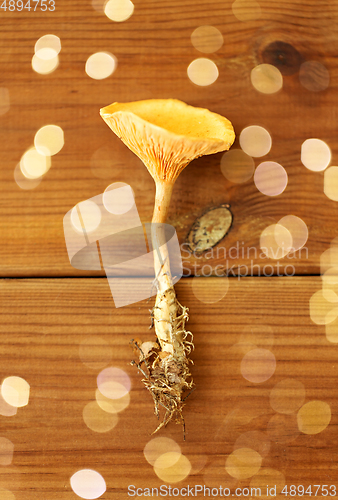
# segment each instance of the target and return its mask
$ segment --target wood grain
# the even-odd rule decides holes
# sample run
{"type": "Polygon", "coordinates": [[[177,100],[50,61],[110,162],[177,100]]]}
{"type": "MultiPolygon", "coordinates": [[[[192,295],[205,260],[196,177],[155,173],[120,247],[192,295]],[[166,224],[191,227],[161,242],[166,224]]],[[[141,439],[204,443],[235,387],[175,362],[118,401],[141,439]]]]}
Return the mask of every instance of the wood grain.
{"type": "MultiPolygon", "coordinates": [[[[2,435],[14,443],[13,463],[0,469],[0,486],[14,492],[16,500],[29,500],[37,497],[70,499],[75,498],[70,486],[70,478],[78,469],[91,468],[101,473],[107,483],[107,490],[102,499],[126,499],[128,485],[133,484],[141,488],[163,485],[143,456],[143,450],[157,424],[150,396],[143,387],[136,369],[128,364],[133,354],[128,345],[131,338],[152,339],[154,334],[148,330],[150,304],[146,301],[115,310],[107,281],[103,279],[7,279],[0,282],[1,316],[0,326],[1,362],[1,380],[10,375],[22,376],[31,386],[29,404],[10,417],[1,416],[2,435]],[[120,414],[117,426],[107,433],[92,432],[84,423],[82,413],[84,406],[95,400],[96,378],[101,368],[91,369],[80,360],[79,349],[82,342],[91,338],[93,353],[92,361],[102,361],[102,341],[112,350],[111,365],[127,372],[132,384],[130,405],[120,414]]],[[[230,480],[224,469],[227,457],[232,453],[236,440],[248,431],[260,431],[270,443],[270,450],[263,460],[262,469],[275,469],[283,474],[287,484],[337,484],[337,402],[336,398],[337,346],[326,341],[325,326],[316,326],[309,318],[309,299],[321,286],[320,278],[263,278],[230,279],[228,295],[216,303],[206,304],[197,299],[193,291],[198,279],[199,293],[212,293],[220,279],[190,278],[177,284],[178,299],[190,309],[189,327],[193,333],[195,344],[193,374],[197,388],[188,399],[185,410],[187,435],[184,443],[181,426],[172,423],[158,435],[173,438],[193,464],[202,463],[201,471],[178,483],[179,487],[204,484],[215,487],[226,486],[230,480]],[[296,414],[278,416],[285,418],[279,428],[279,438],[271,436],[271,419],[278,415],[270,406],[270,391],[283,379],[293,379],[305,386],[305,403],[314,400],[323,401],[330,405],[332,416],[328,427],[320,433],[312,435],[292,431],[296,414]],[[241,365],[244,354],[254,347],[269,350],[276,358],[276,368],[270,379],[260,383],[249,382],[242,376],[241,365]]],[[[250,478],[234,483],[243,489],[251,482],[250,478]]]]}
{"type": "MultiPolygon", "coordinates": [[[[309,172],[300,161],[300,146],[306,138],[317,137],[325,140],[332,150],[332,165],[337,163],[336,135],[337,71],[336,67],[338,11],[334,3],[295,0],[291,2],[261,1],[261,18],[244,22],[238,21],[231,11],[232,2],[175,1],[157,2],[136,0],[134,15],[127,22],[115,23],[93,9],[90,2],[57,0],[56,12],[0,12],[1,35],[0,40],[1,87],[10,90],[10,110],[0,117],[0,177],[2,196],[0,204],[0,230],[2,237],[0,271],[2,276],[76,276],[94,274],[72,269],[67,256],[62,227],[63,215],[77,203],[103,192],[109,183],[122,180],[133,187],[142,222],[150,221],[154,196],[153,182],[139,160],[116,139],[99,117],[98,109],[114,101],[174,97],[225,115],[233,122],[237,136],[245,126],[255,124],[263,126],[271,133],[273,145],[269,154],[261,159],[277,161],[287,169],[289,184],[284,193],[276,197],[267,197],[258,192],[252,179],[241,185],[231,184],[220,172],[221,154],[197,160],[183,172],[175,188],[169,222],[175,225],[182,245],[196,218],[209,208],[224,203],[230,203],[234,214],[233,228],[222,245],[230,247],[243,240],[246,246],[259,247],[259,235],[264,228],[284,215],[293,214],[303,218],[309,229],[308,258],[296,262],[297,274],[319,273],[319,257],[337,234],[338,205],[323,194],[323,173],[309,172]],[[315,60],[324,65],[330,73],[330,86],[322,92],[311,92],[300,85],[298,72],[284,76],[283,91],[272,95],[259,94],[250,84],[250,72],[258,64],[266,61],[267,49],[277,40],[289,44],[300,54],[300,61],[315,60]],[[65,131],[65,147],[52,160],[52,167],[39,186],[31,191],[22,191],[13,180],[13,172],[24,151],[32,145],[36,131],[48,122],[60,125],[65,131]],[[220,73],[217,81],[209,87],[198,87],[189,81],[186,71],[191,61],[204,55],[191,46],[191,32],[203,23],[217,27],[224,36],[224,44],[217,52],[208,56],[217,64],[220,73]],[[35,41],[46,32],[60,36],[62,46],[59,69],[49,75],[39,75],[31,69],[35,41]],[[86,60],[93,52],[108,50],[117,57],[119,67],[111,77],[100,81],[89,78],[84,70],[86,60]]],[[[187,268],[192,272],[200,267],[200,262],[190,258],[187,268]]],[[[291,67],[295,60],[285,59],[283,67],[291,67]]],[[[279,58],[279,50],[273,49],[271,57],[279,58]]],[[[237,265],[246,264],[245,259],[239,258],[237,265]]],[[[221,263],[215,258],[210,261],[215,266],[221,263]]]]}
{"type": "MultiPolygon", "coordinates": [[[[120,181],[131,184],[142,224],[151,220],[155,191],[153,182],[142,163],[109,130],[99,116],[99,109],[113,102],[153,98],[177,98],[222,114],[232,121],[237,137],[234,147],[239,148],[238,136],[244,127],[254,124],[265,127],[272,136],[272,150],[254,163],[269,160],[282,164],[288,173],[288,186],[280,196],[268,197],[257,191],[252,178],[243,184],[232,184],[220,171],[221,154],[197,159],[180,175],[174,190],[169,222],[175,226],[181,246],[196,219],[210,208],[228,203],[234,216],[231,230],[210,255],[190,256],[182,245],[185,278],[177,284],[178,299],[190,309],[189,327],[194,335],[193,374],[197,389],[188,397],[185,412],[187,435],[184,443],[181,426],[172,423],[158,435],[174,438],[190,461],[194,471],[177,486],[249,487],[251,478],[235,481],[225,472],[225,464],[238,439],[250,432],[271,444],[261,469],[280,471],[288,485],[337,484],[337,347],[326,339],[325,327],[314,324],[309,317],[309,299],[323,285],[320,276],[276,277],[232,277],[247,265],[254,275],[270,264],[276,273],[276,261],[237,254],[227,263],[224,252],[237,247],[258,249],[261,232],[287,214],[300,216],[310,229],[307,250],[299,258],[278,260],[282,270],[289,264],[301,275],[320,274],[320,257],[337,235],[338,205],[323,194],[323,172],[311,172],[303,166],[299,157],[303,141],[314,136],[327,142],[332,152],[331,165],[337,165],[337,92],[338,8],[336,2],[307,0],[260,0],[260,18],[241,22],[232,14],[232,1],[172,0],[134,0],[135,12],[126,22],[114,23],[97,11],[104,1],[56,0],[56,12],[0,12],[0,88],[9,90],[10,109],[0,116],[0,236],[0,306],[1,381],[12,375],[23,377],[30,385],[30,402],[11,417],[0,415],[3,437],[15,445],[12,463],[1,466],[6,459],[0,438],[0,486],[15,495],[15,500],[73,500],[76,496],[70,486],[70,477],[80,469],[92,468],[103,475],[108,489],[102,499],[128,499],[128,485],[158,488],[162,483],[142,453],[158,423],[153,413],[152,401],[130,361],[133,355],[128,344],[132,338],[154,339],[154,332],[148,330],[153,299],[116,309],[104,271],[76,270],[69,263],[63,229],[63,216],[78,203],[102,193],[110,183],[120,181]],[[102,434],[89,429],[83,420],[83,408],[95,399],[98,372],[107,365],[123,369],[131,380],[130,404],[120,415],[116,428],[102,434]],[[64,128],[65,146],[52,160],[52,167],[34,190],[22,190],[12,175],[23,153],[32,145],[37,129],[51,122],[64,128]],[[324,431],[310,436],[298,430],[296,414],[277,414],[270,404],[271,390],[284,379],[292,379],[305,387],[305,402],[322,401],[331,407],[331,421],[324,431]],[[61,37],[60,67],[49,75],[39,75],[31,69],[36,39],[49,32],[61,37]],[[268,380],[257,384],[243,377],[242,358],[257,347],[274,355],[277,367],[268,380]],[[275,64],[283,73],[283,90],[271,96],[258,93],[250,83],[251,70],[262,62],[275,64]],[[328,88],[318,92],[308,91],[299,81],[299,66],[307,60],[322,63],[331,75],[328,88]],[[89,78],[84,71],[87,58],[98,50],[114,53],[119,65],[112,76],[100,81],[89,78]],[[197,57],[209,57],[218,66],[219,76],[213,86],[197,87],[187,78],[187,66],[197,57]],[[190,37],[194,29],[204,24],[219,28],[225,42],[218,51],[207,56],[193,47],[190,37]],[[220,301],[208,304],[198,299],[196,290],[209,301],[226,279],[195,278],[211,270],[230,270],[229,291],[220,301]],[[93,351],[80,357],[85,341],[93,351]]],[[[241,0],[248,14],[251,1],[241,0]]]]}

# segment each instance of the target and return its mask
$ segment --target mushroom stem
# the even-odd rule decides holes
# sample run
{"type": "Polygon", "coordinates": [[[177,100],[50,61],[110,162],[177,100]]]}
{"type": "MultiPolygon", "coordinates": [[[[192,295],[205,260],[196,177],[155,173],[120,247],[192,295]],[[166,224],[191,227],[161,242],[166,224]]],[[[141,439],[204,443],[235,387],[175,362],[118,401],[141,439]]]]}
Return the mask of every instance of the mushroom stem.
{"type": "Polygon", "coordinates": [[[154,265],[156,281],[158,292],[162,293],[173,286],[170,268],[169,256],[166,242],[164,225],[166,221],[173,187],[173,183],[169,183],[161,181],[156,181],[156,193],[154,209],[152,221],[152,243],[154,251],[154,265]]]}
{"type": "Polygon", "coordinates": [[[154,223],[165,223],[167,218],[171,197],[172,192],[174,183],[158,180],[154,182],[156,182],[156,190],[155,203],[152,221],[154,223]]]}

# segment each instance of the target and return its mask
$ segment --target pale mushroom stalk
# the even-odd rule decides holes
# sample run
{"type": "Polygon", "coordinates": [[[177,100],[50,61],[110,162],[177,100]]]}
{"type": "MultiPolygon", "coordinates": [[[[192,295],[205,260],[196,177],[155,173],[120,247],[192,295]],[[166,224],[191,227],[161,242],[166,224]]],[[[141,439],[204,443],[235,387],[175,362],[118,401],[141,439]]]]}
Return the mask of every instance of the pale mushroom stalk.
{"type": "Polygon", "coordinates": [[[173,286],[168,251],[165,241],[163,226],[166,222],[174,183],[182,170],[194,159],[203,155],[228,150],[234,141],[235,136],[232,125],[226,118],[202,108],[193,107],[174,99],[156,99],[127,103],[115,103],[100,110],[101,116],[118,137],[143,161],[156,183],[155,205],[152,222],[152,241],[154,252],[154,263],[157,291],[156,299],[152,314],[157,339],[157,343],[151,341],[140,343],[134,342],[141,356],[137,365],[144,377],[143,382],[152,395],[157,417],[161,406],[165,408],[165,417],[155,432],[165,425],[173,418],[184,425],[182,410],[184,404],[185,392],[191,390],[194,384],[190,373],[188,356],[193,348],[192,335],[185,327],[188,319],[188,309],[179,303],[173,286]]]}
{"type": "Polygon", "coordinates": [[[156,185],[156,189],[155,202],[152,220],[152,245],[155,250],[154,255],[154,261],[155,275],[157,278],[157,286],[159,291],[164,291],[172,286],[172,282],[170,270],[169,256],[167,251],[163,229],[161,225],[166,223],[174,183],[165,183],[157,180],[156,185]]]}
{"type": "Polygon", "coordinates": [[[168,250],[165,242],[164,229],[163,225],[166,221],[173,184],[167,184],[156,181],[156,196],[152,223],[152,244],[154,251],[154,266],[156,279],[157,293],[154,307],[152,311],[152,316],[159,345],[160,351],[154,346],[146,352],[143,346],[147,347],[147,343],[140,345],[141,354],[140,361],[145,363],[148,377],[143,381],[152,394],[155,406],[155,413],[159,416],[159,404],[166,409],[165,417],[155,432],[165,425],[175,416],[184,425],[184,421],[182,413],[183,404],[182,395],[186,389],[192,389],[193,383],[189,369],[189,360],[187,356],[193,347],[192,334],[185,329],[185,323],[188,319],[188,309],[180,304],[177,299],[172,280],[168,250]]]}
{"type": "Polygon", "coordinates": [[[155,250],[154,255],[154,265],[158,291],[164,291],[172,286],[172,281],[168,251],[166,246],[164,232],[162,224],[166,224],[173,187],[173,183],[168,184],[158,181],[156,183],[156,189],[155,202],[152,220],[152,245],[155,250]]]}

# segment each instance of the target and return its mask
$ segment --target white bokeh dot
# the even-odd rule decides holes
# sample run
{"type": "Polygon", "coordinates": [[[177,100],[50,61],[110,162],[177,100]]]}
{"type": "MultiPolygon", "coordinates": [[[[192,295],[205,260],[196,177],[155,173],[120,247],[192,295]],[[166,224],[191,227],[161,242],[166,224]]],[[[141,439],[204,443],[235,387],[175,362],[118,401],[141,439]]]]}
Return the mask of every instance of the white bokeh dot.
{"type": "Polygon", "coordinates": [[[199,86],[208,86],[214,83],[217,79],[219,75],[218,69],[215,63],[209,59],[205,58],[198,58],[191,62],[187,69],[187,73],[190,80],[195,84],[199,86]]]}
{"type": "Polygon", "coordinates": [[[294,251],[296,251],[303,247],[306,243],[308,238],[308,228],[305,222],[300,218],[296,216],[292,215],[287,215],[279,220],[278,225],[284,226],[290,233],[292,237],[293,243],[292,247],[294,251]]]}
{"type": "Polygon", "coordinates": [[[252,21],[261,18],[261,8],[259,4],[256,0],[235,0],[232,4],[232,11],[235,17],[239,20],[243,22],[252,21]]]}
{"type": "Polygon", "coordinates": [[[121,22],[125,21],[131,17],[134,11],[134,4],[129,0],[108,0],[105,5],[104,10],[105,15],[111,20],[115,22],[121,22]]]}
{"type": "Polygon", "coordinates": [[[332,166],[328,168],[327,168],[324,173],[324,192],[326,196],[330,199],[334,201],[338,201],[338,167],[336,166],[332,166]]]}
{"type": "Polygon", "coordinates": [[[59,64],[59,59],[58,55],[50,59],[43,59],[39,58],[36,54],[34,54],[31,62],[33,70],[37,73],[44,75],[50,74],[56,70],[59,64]]]}
{"type": "Polygon", "coordinates": [[[16,407],[22,407],[27,405],[29,401],[30,390],[30,386],[26,380],[20,377],[16,376],[9,376],[3,380],[1,387],[1,394],[3,399],[10,405],[16,407]]]}
{"type": "Polygon", "coordinates": [[[328,166],[331,160],[331,151],[328,145],[322,140],[315,138],[311,138],[304,141],[301,147],[301,160],[304,166],[310,170],[315,171],[321,171],[325,170],[328,166]]]}
{"type": "Polygon", "coordinates": [[[41,154],[47,156],[52,156],[56,154],[61,150],[64,145],[64,134],[63,130],[60,126],[51,124],[41,127],[36,133],[34,139],[34,145],[37,151],[41,154]]]}
{"type": "Polygon", "coordinates": [[[39,59],[46,60],[54,59],[58,55],[61,50],[61,41],[59,37],[50,33],[39,38],[36,43],[34,50],[36,55],[39,59]]]}
{"type": "Polygon", "coordinates": [[[272,145],[272,140],[270,135],[268,131],[263,127],[256,125],[245,127],[240,134],[239,140],[242,150],[248,155],[254,157],[261,157],[269,153],[272,145]]]}
{"type": "Polygon", "coordinates": [[[192,44],[195,48],[201,52],[206,53],[210,53],[215,52],[221,48],[224,42],[223,37],[220,31],[215,27],[207,25],[202,25],[195,29],[191,35],[191,40],[192,44]]]}
{"type": "Polygon", "coordinates": [[[86,62],[85,69],[87,75],[93,79],[100,80],[107,78],[112,75],[115,70],[117,65],[117,61],[116,57],[112,54],[108,52],[97,52],[88,57],[86,62]]]}
{"type": "Polygon", "coordinates": [[[70,482],[73,492],[81,498],[88,500],[93,500],[98,498],[104,494],[106,490],[106,484],[104,479],[99,473],[94,470],[90,469],[82,469],[77,472],[70,478],[70,482]]]}
{"type": "Polygon", "coordinates": [[[263,253],[269,258],[277,260],[286,256],[293,248],[293,243],[292,236],[289,230],[285,227],[279,224],[273,224],[266,227],[262,232],[260,236],[260,247],[263,253]]]}
{"type": "Polygon", "coordinates": [[[119,215],[127,213],[134,205],[135,203],[134,197],[132,189],[129,185],[121,186],[121,183],[113,183],[107,187],[103,194],[103,204],[107,211],[113,214],[119,215]]]}
{"type": "Polygon", "coordinates": [[[260,64],[254,68],[251,72],[251,82],[254,88],[258,91],[265,94],[272,94],[277,92],[282,89],[283,85],[283,77],[281,73],[278,68],[270,64],[260,64]]]}
{"type": "Polygon", "coordinates": [[[71,212],[71,220],[72,224],[77,231],[82,232],[84,230],[89,233],[95,230],[99,225],[101,221],[101,211],[98,205],[94,202],[90,200],[86,200],[81,202],[74,207],[71,212]]]}
{"type": "Polygon", "coordinates": [[[288,177],[286,171],[283,166],[276,162],[266,161],[258,165],[255,171],[254,178],[254,182],[258,190],[263,194],[270,196],[277,196],[281,194],[285,189],[287,185],[288,181],[288,177]]]}
{"type": "Polygon", "coordinates": [[[36,149],[35,147],[32,147],[23,154],[20,160],[20,168],[23,175],[29,179],[36,179],[41,177],[47,173],[51,166],[51,161],[50,157],[40,153],[36,149]]]}

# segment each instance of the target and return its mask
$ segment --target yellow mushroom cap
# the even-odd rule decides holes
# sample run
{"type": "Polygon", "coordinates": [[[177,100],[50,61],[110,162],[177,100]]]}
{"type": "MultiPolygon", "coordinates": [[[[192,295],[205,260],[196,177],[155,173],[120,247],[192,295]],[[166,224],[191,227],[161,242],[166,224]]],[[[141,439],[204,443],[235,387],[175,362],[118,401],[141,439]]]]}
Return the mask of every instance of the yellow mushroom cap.
{"type": "Polygon", "coordinates": [[[113,131],[144,163],[155,180],[174,182],[181,171],[194,159],[203,155],[228,150],[234,142],[235,134],[231,122],[225,118],[206,109],[191,106],[179,100],[173,99],[152,99],[127,103],[114,103],[100,110],[100,114],[104,120],[113,131]]]}

